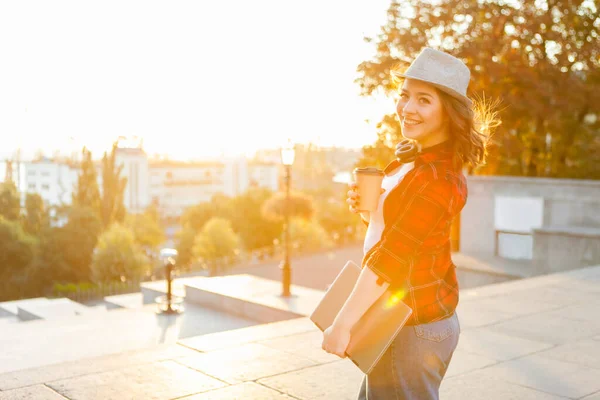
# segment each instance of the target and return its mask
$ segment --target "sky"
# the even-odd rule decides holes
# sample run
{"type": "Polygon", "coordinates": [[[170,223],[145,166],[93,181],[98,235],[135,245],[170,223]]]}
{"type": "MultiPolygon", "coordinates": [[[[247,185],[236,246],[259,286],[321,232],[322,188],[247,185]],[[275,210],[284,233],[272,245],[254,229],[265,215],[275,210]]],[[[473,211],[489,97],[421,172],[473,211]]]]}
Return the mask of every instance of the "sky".
{"type": "Polygon", "coordinates": [[[7,158],[20,147],[25,158],[41,149],[48,156],[58,149],[66,155],[85,145],[92,150],[96,159],[119,136],[142,136],[147,154],[168,154],[171,158],[184,160],[250,154],[259,148],[278,148],[290,138],[293,142],[314,142],[324,146],[360,147],[375,140],[375,124],[385,113],[394,111],[392,99],[360,97],[358,85],[354,83],[357,64],[374,56],[373,46],[363,41],[363,36],[376,36],[385,20],[389,0],[350,1],[346,0],[305,0],[300,2],[287,0],[179,1],[35,1],[0,2],[0,130],[2,137],[0,157],[7,158]]]}

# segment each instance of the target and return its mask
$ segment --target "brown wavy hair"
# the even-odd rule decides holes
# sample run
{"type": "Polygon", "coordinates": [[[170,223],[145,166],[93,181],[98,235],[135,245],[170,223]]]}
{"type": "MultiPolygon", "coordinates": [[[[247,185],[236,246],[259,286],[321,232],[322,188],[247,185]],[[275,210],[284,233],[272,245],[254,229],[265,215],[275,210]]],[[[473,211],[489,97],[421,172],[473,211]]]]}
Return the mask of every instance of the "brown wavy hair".
{"type": "Polygon", "coordinates": [[[499,101],[492,101],[484,97],[474,99],[471,107],[463,101],[450,95],[439,89],[435,88],[440,96],[442,106],[449,120],[450,134],[455,156],[454,162],[456,166],[463,166],[472,169],[485,164],[488,153],[487,147],[494,129],[502,122],[497,118],[499,101]]]}

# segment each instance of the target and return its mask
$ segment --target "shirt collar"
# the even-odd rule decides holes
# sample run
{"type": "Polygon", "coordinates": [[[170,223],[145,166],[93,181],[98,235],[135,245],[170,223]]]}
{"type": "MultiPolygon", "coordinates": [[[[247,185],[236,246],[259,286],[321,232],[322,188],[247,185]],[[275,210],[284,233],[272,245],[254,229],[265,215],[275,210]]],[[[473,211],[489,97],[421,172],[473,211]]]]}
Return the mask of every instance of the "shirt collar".
{"type": "MultiPolygon", "coordinates": [[[[425,164],[439,160],[451,160],[453,156],[453,152],[452,143],[450,140],[446,140],[446,141],[430,147],[421,150],[421,152],[415,157],[414,164],[416,168],[416,166],[425,164]]],[[[395,169],[402,164],[402,163],[395,159],[385,167],[384,172],[386,175],[395,169]]]]}
{"type": "Polygon", "coordinates": [[[451,140],[446,140],[446,141],[422,150],[417,156],[415,160],[415,166],[432,162],[440,160],[451,160],[453,156],[453,148],[451,140]]]}

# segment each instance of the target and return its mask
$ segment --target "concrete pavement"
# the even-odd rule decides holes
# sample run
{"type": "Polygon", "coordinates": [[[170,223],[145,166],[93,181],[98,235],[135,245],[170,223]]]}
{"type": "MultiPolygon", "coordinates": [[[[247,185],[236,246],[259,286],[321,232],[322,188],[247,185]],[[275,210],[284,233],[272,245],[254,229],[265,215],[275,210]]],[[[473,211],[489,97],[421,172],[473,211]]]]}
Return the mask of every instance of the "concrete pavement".
{"type": "MultiPolygon", "coordinates": [[[[195,399],[355,399],[362,375],[351,362],[324,353],[320,348],[321,334],[306,317],[182,339],[176,344],[141,351],[94,358],[38,368],[0,374],[0,400],[30,399],[195,399]]],[[[591,267],[570,272],[491,285],[463,291],[458,311],[462,329],[459,345],[441,390],[441,399],[575,399],[600,400],[600,267],[591,267]]]]}

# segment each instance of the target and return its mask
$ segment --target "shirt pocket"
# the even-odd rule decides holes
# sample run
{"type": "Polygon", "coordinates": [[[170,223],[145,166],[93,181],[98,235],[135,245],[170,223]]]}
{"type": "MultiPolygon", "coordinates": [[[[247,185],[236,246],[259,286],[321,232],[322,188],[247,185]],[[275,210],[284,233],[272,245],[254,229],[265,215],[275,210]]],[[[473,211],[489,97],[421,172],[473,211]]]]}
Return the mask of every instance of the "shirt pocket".
{"type": "Polygon", "coordinates": [[[416,336],[421,339],[436,342],[441,342],[445,340],[454,334],[457,333],[457,329],[453,323],[451,318],[446,318],[448,319],[427,324],[416,325],[413,327],[415,331],[416,336]]]}

